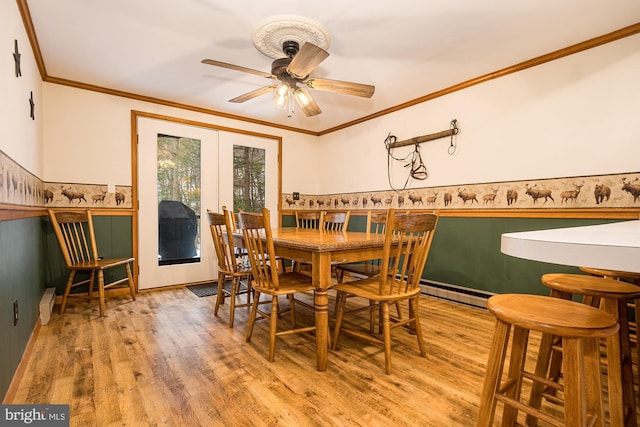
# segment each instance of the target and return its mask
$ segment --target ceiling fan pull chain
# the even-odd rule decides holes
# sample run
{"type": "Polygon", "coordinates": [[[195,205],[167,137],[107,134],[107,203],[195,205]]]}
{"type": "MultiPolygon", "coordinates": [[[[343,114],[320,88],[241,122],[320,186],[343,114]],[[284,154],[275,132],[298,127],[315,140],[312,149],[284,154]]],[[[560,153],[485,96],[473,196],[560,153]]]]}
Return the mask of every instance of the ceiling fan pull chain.
{"type": "Polygon", "coordinates": [[[291,89],[288,94],[288,100],[287,113],[287,117],[292,117],[294,113],[294,99],[293,94],[291,89]]]}

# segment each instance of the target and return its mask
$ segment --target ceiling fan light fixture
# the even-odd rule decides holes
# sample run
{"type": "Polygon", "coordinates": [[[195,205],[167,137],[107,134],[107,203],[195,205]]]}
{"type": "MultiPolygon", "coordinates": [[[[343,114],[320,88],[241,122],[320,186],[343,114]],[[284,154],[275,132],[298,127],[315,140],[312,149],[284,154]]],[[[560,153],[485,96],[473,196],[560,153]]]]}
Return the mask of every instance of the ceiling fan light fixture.
{"type": "Polygon", "coordinates": [[[293,94],[301,108],[303,108],[309,105],[312,100],[312,99],[309,93],[306,89],[302,88],[296,88],[293,94]]]}
{"type": "Polygon", "coordinates": [[[285,84],[281,84],[276,87],[275,92],[275,98],[274,98],[276,106],[281,109],[286,109],[289,103],[290,91],[289,85],[285,84]]]}

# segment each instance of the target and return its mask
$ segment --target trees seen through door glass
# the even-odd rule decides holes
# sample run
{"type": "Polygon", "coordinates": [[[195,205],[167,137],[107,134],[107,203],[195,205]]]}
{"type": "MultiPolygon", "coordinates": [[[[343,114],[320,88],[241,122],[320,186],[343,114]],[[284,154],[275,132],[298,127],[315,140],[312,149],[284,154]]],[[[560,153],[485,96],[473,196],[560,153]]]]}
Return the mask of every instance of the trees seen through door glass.
{"type": "Polygon", "coordinates": [[[257,212],[261,212],[265,204],[265,162],[266,150],[258,148],[238,145],[234,145],[233,150],[233,155],[234,211],[257,212]]]}
{"type": "Polygon", "coordinates": [[[197,139],[158,134],[157,161],[158,224],[158,253],[159,264],[163,265],[194,262],[200,261],[200,249],[201,175],[201,141],[197,139]]]}

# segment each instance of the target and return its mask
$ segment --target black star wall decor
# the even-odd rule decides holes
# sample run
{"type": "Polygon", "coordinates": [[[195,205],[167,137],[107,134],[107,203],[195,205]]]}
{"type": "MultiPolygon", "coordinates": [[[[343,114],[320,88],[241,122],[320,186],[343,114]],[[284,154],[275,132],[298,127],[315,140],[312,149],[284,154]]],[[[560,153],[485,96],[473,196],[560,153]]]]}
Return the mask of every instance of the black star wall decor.
{"type": "Polygon", "coordinates": [[[20,77],[22,75],[21,72],[20,60],[21,56],[20,51],[19,53],[18,42],[16,38],[15,41],[14,46],[14,51],[13,55],[15,64],[15,73],[16,77],[20,77]]]}
{"type": "Polygon", "coordinates": [[[30,95],[29,101],[30,107],[30,117],[33,119],[31,120],[35,120],[35,108],[34,110],[35,104],[33,98],[33,93],[31,90],[30,95]]]}

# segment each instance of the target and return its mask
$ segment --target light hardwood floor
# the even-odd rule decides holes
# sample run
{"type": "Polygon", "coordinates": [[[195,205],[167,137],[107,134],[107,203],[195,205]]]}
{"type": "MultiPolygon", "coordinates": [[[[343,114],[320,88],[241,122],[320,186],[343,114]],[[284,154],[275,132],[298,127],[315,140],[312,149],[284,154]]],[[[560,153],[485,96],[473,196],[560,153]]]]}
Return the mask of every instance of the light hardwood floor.
{"type": "MultiPolygon", "coordinates": [[[[268,363],[268,323],[263,321],[256,324],[251,344],[245,342],[247,310],[237,310],[234,330],[228,328],[228,303],[221,307],[219,317],[212,316],[216,297],[199,298],[186,288],[138,294],[136,302],[127,298],[107,300],[106,318],[98,318],[98,307],[74,302],[63,316],[55,314],[48,325],[41,327],[21,381],[12,403],[49,403],[70,404],[71,426],[461,426],[474,426],[494,322],[493,317],[484,310],[428,297],[421,298],[421,317],[428,357],[420,358],[415,337],[404,330],[394,330],[392,353],[393,373],[384,374],[384,352],[381,348],[347,336],[341,337],[338,351],[330,351],[328,371],[318,372],[315,368],[315,340],[312,335],[295,335],[277,339],[275,363],[268,363]]],[[[312,314],[301,308],[297,310],[301,323],[313,321],[312,314]]],[[[288,316],[283,316],[283,324],[288,323],[288,316]]]]}

